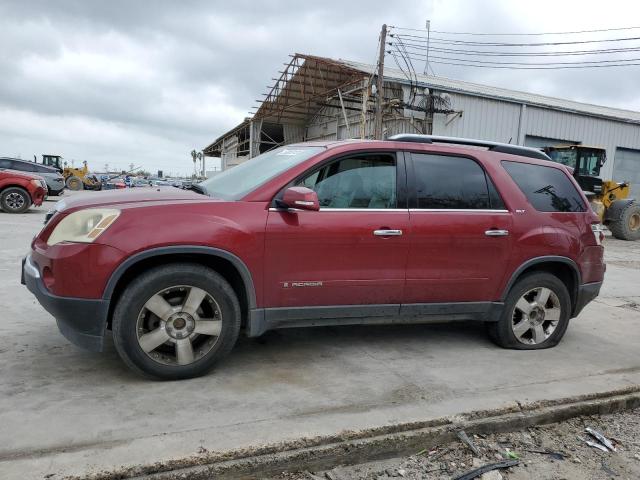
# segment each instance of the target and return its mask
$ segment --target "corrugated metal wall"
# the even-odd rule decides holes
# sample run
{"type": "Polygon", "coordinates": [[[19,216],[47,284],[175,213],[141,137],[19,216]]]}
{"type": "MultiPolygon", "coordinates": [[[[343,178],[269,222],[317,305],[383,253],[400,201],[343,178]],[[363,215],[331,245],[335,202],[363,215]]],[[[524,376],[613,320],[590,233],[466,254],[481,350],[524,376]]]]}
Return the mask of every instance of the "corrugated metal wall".
{"type": "Polygon", "coordinates": [[[640,125],[594,117],[574,113],[557,111],[541,107],[529,106],[523,109],[521,104],[454,93],[450,93],[453,110],[462,111],[462,116],[437,114],[434,118],[433,131],[434,135],[442,135],[475,138],[502,142],[523,143],[525,136],[572,139],[586,145],[606,147],[608,160],[602,171],[602,178],[612,178],[614,169],[616,148],[640,149],[640,125]]]}
{"type": "Polygon", "coordinates": [[[614,169],[616,148],[620,147],[634,149],[640,149],[640,125],[621,122],[565,112],[561,112],[535,107],[527,107],[526,134],[559,138],[571,138],[581,142],[585,145],[601,146],[607,149],[607,161],[601,172],[602,178],[612,178],[614,169]]]}
{"type": "Polygon", "coordinates": [[[454,114],[447,115],[439,114],[434,115],[433,130],[433,135],[440,135],[481,139],[508,143],[511,138],[511,143],[518,143],[518,125],[521,107],[517,104],[484,98],[450,93],[452,109],[462,112],[461,116],[454,114]]]}

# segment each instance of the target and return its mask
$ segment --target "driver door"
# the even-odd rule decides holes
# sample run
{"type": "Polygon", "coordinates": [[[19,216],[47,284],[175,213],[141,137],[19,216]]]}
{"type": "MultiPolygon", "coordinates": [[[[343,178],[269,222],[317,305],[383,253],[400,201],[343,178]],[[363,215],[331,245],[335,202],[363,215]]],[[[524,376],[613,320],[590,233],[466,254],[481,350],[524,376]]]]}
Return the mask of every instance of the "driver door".
{"type": "Polygon", "coordinates": [[[304,175],[296,184],[313,189],[319,195],[320,211],[291,210],[270,208],[266,230],[265,269],[265,307],[295,308],[319,306],[350,306],[356,316],[356,306],[377,305],[390,314],[397,312],[403,295],[409,239],[409,215],[405,196],[406,177],[403,157],[398,160],[396,153],[384,153],[351,155],[330,161],[304,175]]]}

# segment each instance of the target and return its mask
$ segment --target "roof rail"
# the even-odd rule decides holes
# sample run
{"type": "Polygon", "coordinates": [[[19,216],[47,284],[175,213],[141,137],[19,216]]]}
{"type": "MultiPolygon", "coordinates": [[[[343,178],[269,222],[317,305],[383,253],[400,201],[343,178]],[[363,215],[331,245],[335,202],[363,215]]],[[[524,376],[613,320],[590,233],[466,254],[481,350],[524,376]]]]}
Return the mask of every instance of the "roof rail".
{"type": "Polygon", "coordinates": [[[516,155],[544,160],[552,160],[543,152],[533,148],[503,143],[481,140],[453,137],[440,136],[416,134],[398,134],[388,138],[387,140],[404,142],[425,143],[429,144],[436,143],[442,143],[485,147],[490,151],[516,155]]]}

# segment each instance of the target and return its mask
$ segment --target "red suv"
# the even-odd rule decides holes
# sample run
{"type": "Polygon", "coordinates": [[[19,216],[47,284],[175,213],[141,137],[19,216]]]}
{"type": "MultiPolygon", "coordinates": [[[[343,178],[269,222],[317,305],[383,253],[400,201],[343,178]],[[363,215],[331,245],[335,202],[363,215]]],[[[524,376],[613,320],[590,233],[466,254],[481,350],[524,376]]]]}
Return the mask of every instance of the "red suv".
{"type": "Polygon", "coordinates": [[[45,181],[42,177],[23,172],[14,171],[0,168],[0,210],[9,213],[22,213],[29,209],[32,205],[40,206],[46,197],[47,189],[47,185],[45,181]]]}
{"type": "Polygon", "coordinates": [[[190,191],[166,188],[103,192],[61,200],[34,241],[23,267],[23,281],[58,322],[59,329],[73,343],[92,350],[101,351],[106,331],[111,330],[117,351],[131,369],[151,377],[173,379],[202,375],[232,349],[240,333],[255,337],[270,329],[307,326],[382,323],[416,323],[460,320],[485,322],[494,341],[505,348],[540,349],[557,345],[570,322],[599,292],[605,270],[598,219],[566,167],[552,162],[541,151],[510,145],[441,137],[402,135],[383,141],[349,141],[290,145],[272,150],[197,185],[190,191]]]}

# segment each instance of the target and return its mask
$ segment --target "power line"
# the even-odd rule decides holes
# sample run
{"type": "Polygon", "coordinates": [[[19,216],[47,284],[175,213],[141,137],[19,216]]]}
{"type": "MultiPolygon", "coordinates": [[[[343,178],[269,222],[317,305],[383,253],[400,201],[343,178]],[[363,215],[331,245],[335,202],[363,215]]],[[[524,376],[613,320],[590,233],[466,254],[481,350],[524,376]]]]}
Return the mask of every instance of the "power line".
{"type": "MultiPolygon", "coordinates": [[[[553,42],[521,43],[491,42],[468,41],[447,39],[436,37],[432,37],[429,43],[434,43],[450,45],[490,46],[501,47],[521,47],[544,46],[570,45],[581,44],[604,43],[630,41],[640,40],[640,37],[628,37],[608,39],[587,40],[577,41],[553,42]]],[[[413,39],[412,42],[426,43],[427,39],[423,36],[398,34],[388,34],[393,38],[399,38],[403,40],[407,38],[413,39]]]]}
{"type": "MultiPolygon", "coordinates": [[[[640,62],[640,58],[625,59],[607,60],[580,61],[576,62],[527,62],[505,61],[498,61],[478,60],[459,58],[451,57],[433,56],[432,54],[431,58],[442,60],[462,61],[466,62],[475,63],[506,65],[546,65],[550,66],[555,65],[574,65],[597,64],[611,63],[632,62],[640,62]]],[[[425,59],[426,55],[414,53],[414,55],[425,59]]],[[[392,53],[390,50],[388,53],[392,53]]]]}
{"type": "MultiPolygon", "coordinates": [[[[435,60],[432,62],[436,64],[484,68],[519,70],[556,70],[561,69],[604,68],[638,66],[640,65],[640,63],[592,64],[587,64],[590,62],[583,62],[578,64],[566,65],[527,66],[507,65],[479,64],[469,62],[468,60],[455,62],[456,61],[447,61],[435,60]]],[[[422,58],[410,57],[408,58],[419,61],[423,60],[422,58]]],[[[388,52],[393,56],[395,52],[388,52]]]]}
{"type": "MultiPolygon", "coordinates": [[[[533,36],[556,35],[564,35],[588,33],[619,31],[640,29],[640,26],[624,27],[604,29],[583,30],[577,31],[555,32],[525,33],[497,33],[475,32],[462,32],[442,31],[430,30],[434,33],[449,35],[489,36],[533,36]]],[[[400,30],[409,31],[424,32],[426,29],[406,28],[407,27],[390,26],[389,28],[400,30]]]]}
{"type": "MultiPolygon", "coordinates": [[[[640,46],[634,46],[634,47],[603,49],[562,51],[542,52],[505,52],[485,50],[468,50],[451,48],[437,47],[428,47],[429,52],[449,53],[465,55],[503,56],[532,57],[574,56],[577,55],[592,55],[633,52],[640,51],[640,46]]],[[[423,44],[418,44],[407,42],[403,42],[404,46],[415,50],[426,51],[427,47],[423,44]]],[[[395,42],[387,42],[388,45],[393,46],[395,42]]]]}

